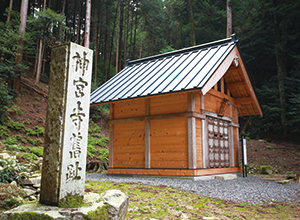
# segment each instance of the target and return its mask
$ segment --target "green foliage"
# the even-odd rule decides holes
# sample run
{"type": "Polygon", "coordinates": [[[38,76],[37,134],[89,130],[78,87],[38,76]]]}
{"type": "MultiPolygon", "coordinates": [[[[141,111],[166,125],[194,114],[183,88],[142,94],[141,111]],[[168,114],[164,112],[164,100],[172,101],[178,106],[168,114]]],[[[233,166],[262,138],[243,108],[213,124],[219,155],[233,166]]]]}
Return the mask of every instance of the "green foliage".
{"type": "Polygon", "coordinates": [[[5,137],[11,136],[10,135],[11,133],[7,127],[3,125],[0,125],[0,138],[5,137]]]}
{"type": "Polygon", "coordinates": [[[21,189],[14,185],[0,183],[1,184],[0,191],[0,207],[2,207],[6,209],[9,209],[15,206],[16,206],[20,205],[24,203],[24,201],[22,198],[26,196],[26,193],[21,190],[21,189]]]}
{"type": "Polygon", "coordinates": [[[88,133],[90,134],[94,134],[102,132],[101,131],[99,127],[98,128],[97,124],[95,124],[90,118],[89,122],[89,126],[88,133]]]}
{"type": "Polygon", "coordinates": [[[168,45],[167,46],[159,51],[160,54],[170,52],[175,50],[175,49],[168,45]]]}
{"type": "Polygon", "coordinates": [[[29,137],[28,136],[26,140],[31,144],[35,146],[39,145],[43,143],[41,139],[32,139],[29,137]]]}
{"type": "Polygon", "coordinates": [[[15,137],[8,137],[7,139],[3,141],[3,143],[9,145],[13,145],[17,144],[18,141],[17,140],[15,137]]]}
{"type": "Polygon", "coordinates": [[[26,171],[27,167],[22,165],[23,164],[18,163],[18,160],[14,159],[5,159],[7,160],[0,159],[0,165],[3,169],[0,170],[0,182],[4,182],[9,183],[15,180],[18,180],[19,174],[17,173],[21,172],[26,171]]]}
{"type": "Polygon", "coordinates": [[[88,137],[88,145],[96,146],[97,145],[100,147],[104,147],[109,140],[109,138],[102,136],[102,137],[101,139],[97,139],[90,137],[88,137]]]}
{"type": "MultiPolygon", "coordinates": [[[[2,124],[7,116],[7,108],[11,106],[13,102],[12,101],[12,96],[10,92],[9,87],[4,82],[0,82],[0,124],[2,124]]],[[[1,63],[0,66],[1,67],[1,63]]],[[[1,76],[0,78],[1,80],[1,76]]],[[[0,70],[1,72],[1,69],[0,70]]]]}
{"type": "Polygon", "coordinates": [[[34,130],[30,129],[32,128],[26,129],[26,135],[36,136],[39,137],[39,136],[44,134],[44,127],[41,127],[35,126],[34,130]]]}
{"type": "Polygon", "coordinates": [[[267,149],[272,150],[270,149],[274,149],[275,148],[271,146],[267,146],[267,149]]]}
{"type": "Polygon", "coordinates": [[[13,115],[22,115],[23,113],[23,108],[19,107],[19,106],[14,104],[13,106],[12,104],[12,106],[8,108],[8,112],[13,115]]]}
{"type": "Polygon", "coordinates": [[[24,152],[20,152],[22,153],[18,154],[19,157],[25,159],[33,160],[37,160],[38,158],[38,156],[33,153],[24,152]]]}
{"type": "Polygon", "coordinates": [[[108,161],[109,151],[108,149],[102,148],[101,148],[99,152],[100,156],[96,157],[102,161],[108,161]]]}
{"type": "Polygon", "coordinates": [[[23,125],[27,125],[31,123],[27,120],[26,119],[23,123],[25,124],[23,125]]]}
{"type": "Polygon", "coordinates": [[[38,97],[34,97],[35,100],[40,101],[40,98],[38,97]]]}
{"type": "Polygon", "coordinates": [[[20,135],[15,135],[15,139],[20,142],[22,140],[22,136],[20,135]]]}
{"type": "Polygon", "coordinates": [[[109,139],[105,137],[101,136],[103,137],[100,139],[95,139],[91,137],[88,137],[87,155],[87,157],[92,158],[94,158],[96,154],[99,154],[101,156],[97,157],[102,160],[106,160],[108,156],[108,151],[107,149],[99,148],[100,147],[104,147],[108,141],[109,139]]]}
{"type": "Polygon", "coordinates": [[[43,155],[44,148],[42,147],[32,147],[34,148],[30,148],[30,151],[36,155],[40,157],[44,156],[43,155]]]}
{"type": "Polygon", "coordinates": [[[23,139],[22,137],[21,141],[23,144],[27,144],[28,143],[27,139],[23,139]]]}
{"type": "Polygon", "coordinates": [[[6,148],[11,151],[15,151],[26,152],[28,148],[29,147],[25,147],[20,145],[7,145],[6,148]]]}
{"type": "Polygon", "coordinates": [[[10,128],[14,129],[15,130],[20,130],[25,128],[25,125],[24,124],[17,121],[13,121],[11,120],[7,122],[7,126],[10,128]]]}

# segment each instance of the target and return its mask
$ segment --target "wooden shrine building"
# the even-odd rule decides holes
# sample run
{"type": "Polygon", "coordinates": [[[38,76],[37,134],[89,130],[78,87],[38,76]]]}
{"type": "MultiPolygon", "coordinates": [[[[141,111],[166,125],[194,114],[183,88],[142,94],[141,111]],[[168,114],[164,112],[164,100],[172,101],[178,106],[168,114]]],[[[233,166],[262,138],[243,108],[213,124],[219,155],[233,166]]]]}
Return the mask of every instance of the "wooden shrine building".
{"type": "Polygon", "coordinates": [[[102,104],[110,104],[110,138],[108,174],[131,174],[154,175],[189,176],[193,177],[205,175],[232,173],[240,172],[238,153],[239,143],[239,131],[238,116],[257,115],[262,116],[262,111],[250,81],[239,51],[237,37],[233,34],[231,38],[141,59],[128,62],[124,69],[92,93],[90,102],[91,106],[102,104]]]}

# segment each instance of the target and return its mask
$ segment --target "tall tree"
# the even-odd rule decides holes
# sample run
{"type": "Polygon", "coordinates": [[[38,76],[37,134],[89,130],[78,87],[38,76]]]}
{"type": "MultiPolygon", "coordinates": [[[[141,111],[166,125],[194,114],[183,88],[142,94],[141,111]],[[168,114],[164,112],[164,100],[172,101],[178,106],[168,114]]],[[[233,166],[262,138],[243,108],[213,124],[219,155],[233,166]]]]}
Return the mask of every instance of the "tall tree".
{"type": "MultiPolygon", "coordinates": [[[[23,47],[25,42],[24,42],[26,26],[27,16],[28,4],[28,0],[22,0],[21,10],[19,31],[20,39],[18,43],[18,47],[17,51],[16,62],[17,65],[22,63],[23,53],[23,47]]],[[[20,87],[21,75],[19,74],[20,75],[16,77],[14,84],[14,88],[19,92],[20,92],[20,87]]]]}
{"type": "Polygon", "coordinates": [[[192,0],[187,0],[188,4],[189,13],[189,17],[190,31],[190,36],[191,46],[195,46],[196,45],[195,34],[195,27],[194,22],[193,9],[192,0]]]}
{"type": "Polygon", "coordinates": [[[91,8],[91,0],[86,0],[86,12],[85,27],[84,44],[85,47],[89,48],[90,40],[90,24],[91,8]]]}
{"type": "Polygon", "coordinates": [[[9,22],[11,17],[11,12],[13,5],[13,0],[10,0],[9,7],[9,9],[7,17],[7,22],[9,22]]]}
{"type": "Polygon", "coordinates": [[[120,42],[119,44],[120,36],[120,0],[117,0],[117,26],[116,43],[116,75],[119,71],[119,68],[118,70],[119,64],[119,52],[120,42]]]}
{"type": "MultiPolygon", "coordinates": [[[[37,67],[36,80],[35,82],[37,85],[40,79],[42,64],[42,60],[44,49],[42,38],[40,39],[39,40],[39,51],[38,56],[37,67]]],[[[47,10],[46,9],[46,0],[44,0],[43,11],[47,10]]]]}
{"type": "Polygon", "coordinates": [[[230,4],[230,0],[227,0],[227,30],[226,35],[228,39],[232,34],[232,8],[230,4]]]}

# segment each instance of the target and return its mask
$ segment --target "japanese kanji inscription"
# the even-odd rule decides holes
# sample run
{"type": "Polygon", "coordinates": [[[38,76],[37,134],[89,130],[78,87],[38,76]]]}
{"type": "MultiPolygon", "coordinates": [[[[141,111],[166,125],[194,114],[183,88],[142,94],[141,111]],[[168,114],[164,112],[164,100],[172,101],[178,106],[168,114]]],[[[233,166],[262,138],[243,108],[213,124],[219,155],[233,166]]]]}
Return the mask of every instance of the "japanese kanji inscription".
{"type": "Polygon", "coordinates": [[[46,125],[43,168],[42,173],[41,196],[40,202],[53,205],[58,205],[59,201],[67,196],[78,195],[83,197],[84,191],[87,144],[88,134],[89,109],[92,63],[93,52],[89,49],[73,43],[70,43],[52,48],[48,101],[46,125]]]}

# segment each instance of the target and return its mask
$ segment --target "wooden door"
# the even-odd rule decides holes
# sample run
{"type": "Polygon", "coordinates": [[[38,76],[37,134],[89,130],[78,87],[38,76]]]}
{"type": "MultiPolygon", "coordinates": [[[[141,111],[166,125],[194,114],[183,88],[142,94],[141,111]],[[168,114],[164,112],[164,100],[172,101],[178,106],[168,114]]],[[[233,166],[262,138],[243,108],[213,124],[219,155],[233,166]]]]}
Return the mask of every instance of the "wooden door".
{"type": "Polygon", "coordinates": [[[207,117],[208,123],[208,144],[209,152],[208,150],[209,162],[209,168],[220,168],[229,167],[230,163],[229,162],[229,130],[228,128],[229,122],[226,121],[221,119],[211,117],[207,117]]]}

